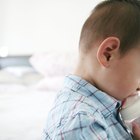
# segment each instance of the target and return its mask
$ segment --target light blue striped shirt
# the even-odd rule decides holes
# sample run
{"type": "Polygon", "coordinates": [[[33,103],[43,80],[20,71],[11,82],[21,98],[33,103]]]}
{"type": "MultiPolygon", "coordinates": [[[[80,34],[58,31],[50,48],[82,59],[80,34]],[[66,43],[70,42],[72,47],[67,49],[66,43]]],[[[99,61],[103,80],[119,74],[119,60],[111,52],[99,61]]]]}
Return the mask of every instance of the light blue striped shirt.
{"type": "Polygon", "coordinates": [[[131,136],[125,129],[122,125],[122,123],[118,118],[117,111],[121,104],[121,102],[115,99],[103,92],[98,89],[86,81],[77,76],[73,75],[70,75],[65,78],[64,86],[63,88],[59,93],[56,99],[54,106],[49,113],[47,121],[45,130],[44,131],[44,140],[132,140],[131,136]]]}

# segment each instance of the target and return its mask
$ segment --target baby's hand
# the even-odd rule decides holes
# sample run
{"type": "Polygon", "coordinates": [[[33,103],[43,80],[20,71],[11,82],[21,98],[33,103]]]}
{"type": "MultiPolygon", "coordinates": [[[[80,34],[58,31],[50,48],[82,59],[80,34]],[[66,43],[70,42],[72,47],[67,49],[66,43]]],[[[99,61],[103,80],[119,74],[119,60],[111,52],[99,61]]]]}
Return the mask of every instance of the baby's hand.
{"type": "Polygon", "coordinates": [[[138,123],[133,122],[132,125],[132,129],[134,136],[134,140],[140,140],[140,125],[136,124],[138,123]]]}

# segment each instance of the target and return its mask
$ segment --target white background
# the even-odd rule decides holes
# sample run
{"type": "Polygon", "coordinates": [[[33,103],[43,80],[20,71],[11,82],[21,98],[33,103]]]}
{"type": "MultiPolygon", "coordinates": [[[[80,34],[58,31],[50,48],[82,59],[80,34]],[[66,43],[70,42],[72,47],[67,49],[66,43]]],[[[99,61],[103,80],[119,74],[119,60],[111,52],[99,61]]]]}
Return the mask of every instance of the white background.
{"type": "Polygon", "coordinates": [[[0,0],[0,48],[5,47],[9,49],[9,54],[29,54],[41,52],[60,51],[74,51],[78,50],[78,45],[80,32],[83,24],[86,19],[94,7],[100,0],[0,0]]]}

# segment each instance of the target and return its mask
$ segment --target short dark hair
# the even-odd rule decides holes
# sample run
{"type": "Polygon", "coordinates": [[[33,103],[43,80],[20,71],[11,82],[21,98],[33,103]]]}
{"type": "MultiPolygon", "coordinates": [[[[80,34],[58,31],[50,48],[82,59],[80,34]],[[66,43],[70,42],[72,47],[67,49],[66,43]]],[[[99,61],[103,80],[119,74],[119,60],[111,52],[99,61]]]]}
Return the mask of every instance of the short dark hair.
{"type": "Polygon", "coordinates": [[[119,38],[120,40],[120,53],[124,54],[140,41],[140,1],[136,0],[107,0],[98,4],[93,10],[91,14],[86,21],[83,26],[81,33],[79,45],[81,50],[85,51],[89,50],[96,41],[100,39],[104,39],[110,36],[114,36],[119,38]]]}

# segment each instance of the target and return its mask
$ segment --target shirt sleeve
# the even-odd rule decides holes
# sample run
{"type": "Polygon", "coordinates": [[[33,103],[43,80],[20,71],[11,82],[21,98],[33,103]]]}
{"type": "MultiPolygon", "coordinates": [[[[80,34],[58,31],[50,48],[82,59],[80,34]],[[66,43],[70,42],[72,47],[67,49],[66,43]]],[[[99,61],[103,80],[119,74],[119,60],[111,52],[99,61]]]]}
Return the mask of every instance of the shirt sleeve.
{"type": "MultiPolygon", "coordinates": [[[[67,121],[61,126],[55,130],[54,129],[55,133],[53,131],[53,136],[51,136],[51,140],[108,140],[107,135],[106,128],[105,130],[104,122],[98,118],[98,119],[90,115],[88,115],[81,113],[79,113],[75,115],[76,116],[72,118],[67,121]]],[[[43,140],[49,140],[47,138],[43,140]]]]}
{"type": "Polygon", "coordinates": [[[95,121],[91,122],[91,124],[87,125],[81,132],[81,136],[82,140],[90,140],[88,139],[93,140],[108,140],[107,135],[106,129],[105,128],[103,124],[97,120],[93,120],[95,121]]]}
{"type": "Polygon", "coordinates": [[[105,128],[106,128],[103,121],[100,116],[96,116],[96,117],[90,114],[86,114],[80,113],[75,117],[75,119],[73,123],[73,129],[76,128],[77,128],[77,130],[72,132],[72,133],[67,135],[65,139],[66,140],[71,140],[69,139],[72,135],[74,137],[71,139],[82,140],[107,140],[107,133],[105,128]]]}

